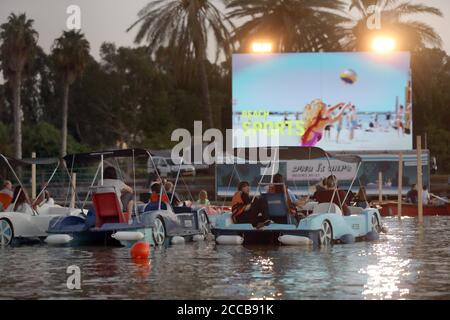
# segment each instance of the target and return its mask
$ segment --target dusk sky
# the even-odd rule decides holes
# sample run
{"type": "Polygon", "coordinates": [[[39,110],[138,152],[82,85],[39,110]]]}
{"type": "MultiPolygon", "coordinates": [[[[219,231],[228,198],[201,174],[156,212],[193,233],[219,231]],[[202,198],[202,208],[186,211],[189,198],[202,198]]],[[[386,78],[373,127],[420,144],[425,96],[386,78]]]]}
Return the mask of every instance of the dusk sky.
{"type": "MultiPolygon", "coordinates": [[[[120,46],[132,46],[134,37],[137,29],[131,31],[127,33],[126,29],[136,20],[138,11],[150,1],[148,0],[34,0],[0,0],[0,23],[4,23],[11,12],[20,13],[25,12],[28,17],[35,20],[35,28],[39,33],[39,44],[48,53],[55,38],[59,37],[66,26],[67,17],[66,10],[69,5],[76,4],[81,8],[81,19],[82,29],[90,43],[92,49],[91,53],[95,58],[99,59],[99,48],[102,42],[107,41],[113,42],[120,46]]],[[[445,18],[434,18],[426,17],[428,23],[432,25],[443,38],[445,51],[450,52],[450,27],[447,19],[450,15],[450,0],[419,0],[414,2],[437,7],[443,11],[445,18]]]]}

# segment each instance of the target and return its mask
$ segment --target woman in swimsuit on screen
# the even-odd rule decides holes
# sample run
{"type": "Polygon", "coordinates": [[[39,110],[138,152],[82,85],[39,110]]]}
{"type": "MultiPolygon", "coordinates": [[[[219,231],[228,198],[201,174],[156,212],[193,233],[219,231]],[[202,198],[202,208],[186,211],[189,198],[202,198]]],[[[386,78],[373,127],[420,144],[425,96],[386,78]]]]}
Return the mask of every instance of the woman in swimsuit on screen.
{"type": "Polygon", "coordinates": [[[325,127],[339,120],[339,118],[343,116],[344,111],[352,105],[351,103],[346,104],[340,103],[332,107],[328,108],[326,104],[319,99],[315,99],[310,104],[306,105],[303,114],[303,119],[305,128],[305,132],[301,138],[301,146],[315,146],[322,138],[325,127]],[[341,107],[340,111],[338,112],[336,116],[333,116],[333,111],[341,107]]]}

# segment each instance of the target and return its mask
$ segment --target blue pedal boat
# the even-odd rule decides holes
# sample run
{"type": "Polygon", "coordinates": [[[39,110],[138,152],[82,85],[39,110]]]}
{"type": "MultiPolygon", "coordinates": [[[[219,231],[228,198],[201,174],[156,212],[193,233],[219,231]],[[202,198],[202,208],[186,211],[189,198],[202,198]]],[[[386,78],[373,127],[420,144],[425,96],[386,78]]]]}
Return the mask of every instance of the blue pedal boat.
{"type": "MultiPolygon", "coordinates": [[[[122,212],[121,205],[113,188],[100,185],[95,187],[91,186],[90,191],[92,198],[93,206],[89,210],[86,216],[56,218],[50,221],[46,242],[55,245],[95,245],[130,246],[139,241],[146,241],[155,246],[160,246],[171,243],[174,239],[193,240],[199,240],[205,237],[210,231],[208,216],[204,208],[196,210],[189,207],[174,207],[164,202],[136,205],[131,215],[126,212],[122,212]]],[[[97,152],[85,154],[71,155],[65,157],[66,161],[76,160],[83,161],[101,160],[99,168],[103,168],[103,162],[105,158],[114,157],[134,157],[141,156],[152,157],[151,153],[142,149],[129,149],[97,152]]],[[[164,188],[160,188],[162,193],[164,188]]]]}
{"type": "MultiPolygon", "coordinates": [[[[304,212],[294,215],[289,212],[285,193],[263,193],[259,194],[267,201],[269,218],[275,222],[258,230],[251,224],[232,223],[231,212],[225,212],[214,217],[211,230],[219,244],[275,244],[325,246],[335,243],[351,243],[355,241],[378,239],[379,233],[387,231],[382,224],[379,209],[371,208],[364,209],[357,207],[349,207],[351,215],[343,215],[339,206],[332,202],[326,203],[308,203],[311,209],[305,216],[304,212]]],[[[293,149],[279,149],[280,159],[287,160],[297,160],[327,158],[325,159],[335,158],[348,163],[357,163],[357,174],[362,160],[356,156],[333,157],[332,155],[317,147],[301,147],[293,149]]],[[[357,176],[355,175],[349,188],[350,190],[357,176]]],[[[262,177],[258,185],[258,191],[262,183],[262,177]]]]}

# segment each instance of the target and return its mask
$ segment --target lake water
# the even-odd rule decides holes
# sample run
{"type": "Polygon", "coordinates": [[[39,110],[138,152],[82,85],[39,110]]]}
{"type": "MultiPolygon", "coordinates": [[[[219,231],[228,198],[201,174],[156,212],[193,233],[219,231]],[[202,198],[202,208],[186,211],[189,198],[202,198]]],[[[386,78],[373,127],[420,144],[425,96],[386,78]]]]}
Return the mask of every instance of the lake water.
{"type": "Polygon", "coordinates": [[[450,299],[450,217],[425,217],[424,225],[419,228],[415,218],[387,218],[383,220],[389,228],[389,234],[383,235],[378,242],[371,243],[361,242],[349,245],[337,245],[319,250],[315,250],[296,247],[259,247],[219,246],[212,242],[192,243],[153,250],[149,261],[138,263],[129,258],[129,249],[100,247],[90,248],[57,248],[44,245],[0,248],[0,299],[218,299],[450,299]],[[81,271],[81,290],[68,290],[66,283],[68,275],[66,271],[69,265],[79,266],[81,271]]]}

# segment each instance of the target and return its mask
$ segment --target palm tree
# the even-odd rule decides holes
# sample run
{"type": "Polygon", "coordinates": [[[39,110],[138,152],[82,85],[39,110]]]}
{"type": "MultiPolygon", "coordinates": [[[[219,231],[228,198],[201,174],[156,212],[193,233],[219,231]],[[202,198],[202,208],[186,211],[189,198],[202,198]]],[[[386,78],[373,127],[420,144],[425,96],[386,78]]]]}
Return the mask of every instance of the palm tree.
{"type": "Polygon", "coordinates": [[[84,35],[79,31],[64,31],[62,36],[55,40],[52,51],[56,67],[62,79],[63,85],[63,101],[62,124],[62,135],[61,148],[60,150],[61,156],[65,156],[67,151],[67,132],[68,112],[69,108],[68,103],[70,85],[75,81],[77,77],[81,76],[85,69],[88,63],[90,46],[84,35]]]}
{"type": "Polygon", "coordinates": [[[231,51],[231,43],[227,26],[232,25],[212,2],[212,0],[157,0],[147,4],[138,14],[138,20],[129,27],[127,31],[141,24],[135,38],[135,43],[147,42],[149,51],[154,54],[160,47],[168,46],[177,60],[192,61],[192,56],[198,66],[198,72],[200,79],[204,119],[213,128],[213,118],[210,101],[209,86],[207,75],[207,64],[208,30],[213,35],[216,41],[216,61],[222,51],[229,58],[231,51]]]}
{"type": "Polygon", "coordinates": [[[338,50],[340,47],[339,40],[342,36],[343,31],[339,25],[347,19],[336,13],[345,8],[345,3],[340,0],[230,0],[227,7],[230,11],[227,17],[231,19],[248,19],[236,29],[233,38],[240,43],[241,51],[246,51],[251,42],[259,39],[272,42],[274,51],[281,52],[338,50]]]}
{"type": "Polygon", "coordinates": [[[21,91],[22,82],[24,78],[35,53],[37,45],[38,34],[33,28],[33,20],[27,18],[25,14],[17,15],[11,12],[7,22],[0,26],[0,39],[2,43],[0,47],[0,53],[1,67],[3,71],[4,78],[9,82],[13,92],[13,109],[14,131],[14,157],[22,159],[22,124],[21,91]]]}
{"type": "Polygon", "coordinates": [[[349,31],[345,40],[347,49],[355,49],[361,51],[369,49],[369,42],[372,36],[382,32],[387,32],[397,40],[397,49],[404,50],[415,51],[426,46],[441,47],[442,43],[441,38],[431,26],[418,20],[412,20],[410,16],[427,14],[434,16],[442,17],[442,13],[439,9],[410,1],[404,0],[352,0],[350,7],[351,12],[355,12],[356,16],[350,19],[349,31]],[[368,30],[367,22],[374,13],[368,9],[373,4],[377,5],[381,14],[381,29],[368,30]]]}

